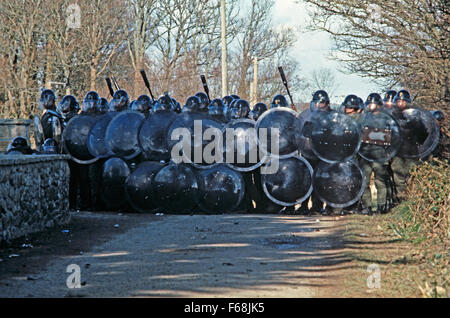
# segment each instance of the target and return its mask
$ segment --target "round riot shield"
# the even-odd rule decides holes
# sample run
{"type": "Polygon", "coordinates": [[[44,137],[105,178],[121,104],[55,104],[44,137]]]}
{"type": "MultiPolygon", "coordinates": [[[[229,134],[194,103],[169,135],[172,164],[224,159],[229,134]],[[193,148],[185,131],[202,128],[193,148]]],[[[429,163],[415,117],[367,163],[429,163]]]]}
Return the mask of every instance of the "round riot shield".
{"type": "Polygon", "coordinates": [[[132,111],[124,111],[115,116],[108,125],[105,136],[105,143],[108,150],[116,156],[128,160],[133,159],[143,151],[139,145],[138,134],[143,121],[145,120],[145,116],[141,113],[132,111]]]}
{"type": "Polygon", "coordinates": [[[111,158],[104,163],[102,171],[101,191],[100,192],[101,197],[105,204],[108,209],[113,210],[117,210],[126,207],[127,201],[125,191],[125,183],[127,179],[130,174],[130,170],[126,162],[119,158],[111,158]]]}
{"type": "Polygon", "coordinates": [[[302,112],[299,116],[295,134],[296,145],[302,156],[308,159],[312,160],[316,160],[317,158],[312,148],[311,143],[312,127],[313,129],[312,113],[313,113],[309,107],[308,109],[302,112]]]}
{"type": "Polygon", "coordinates": [[[247,119],[238,119],[229,123],[223,128],[224,144],[224,158],[228,167],[240,172],[249,172],[258,169],[263,164],[267,157],[268,156],[259,151],[257,134],[256,131],[256,125],[255,121],[247,119]]]}
{"type": "Polygon", "coordinates": [[[430,112],[420,108],[410,108],[405,110],[398,115],[394,117],[398,122],[400,126],[400,130],[402,141],[398,156],[411,159],[421,159],[426,157],[431,154],[439,143],[440,129],[434,117],[430,112]]]}
{"type": "Polygon", "coordinates": [[[314,191],[321,201],[325,202],[328,205],[337,208],[342,208],[350,206],[359,201],[364,192],[366,182],[364,174],[358,165],[352,161],[348,161],[330,164],[323,162],[319,163],[314,172],[313,179],[313,185],[314,191]]]}
{"type": "Polygon", "coordinates": [[[323,161],[330,163],[343,162],[351,159],[359,150],[362,138],[361,126],[352,117],[336,112],[319,112],[313,112],[312,117],[313,126],[311,132],[311,146],[315,155],[323,161]]]}
{"type": "Polygon", "coordinates": [[[401,145],[402,139],[400,133],[400,128],[396,120],[386,112],[377,112],[375,113],[369,112],[363,114],[358,120],[362,129],[362,142],[359,151],[359,155],[363,158],[371,162],[376,162],[383,163],[388,161],[396,155],[401,145]]]}
{"type": "Polygon", "coordinates": [[[91,155],[89,151],[87,146],[87,142],[91,128],[94,126],[98,118],[97,116],[93,115],[79,115],[72,118],[67,125],[63,132],[63,146],[66,153],[70,155],[72,160],[80,164],[92,164],[99,159],[91,155]]]}
{"type": "Polygon", "coordinates": [[[109,124],[114,117],[120,113],[118,112],[108,112],[100,116],[99,116],[97,121],[90,131],[88,136],[87,145],[89,153],[94,157],[99,158],[107,158],[112,156],[114,154],[106,148],[105,138],[106,134],[106,130],[109,124]]]}
{"type": "Polygon", "coordinates": [[[245,192],[245,185],[243,177],[240,173],[229,168],[225,164],[221,164],[209,169],[198,171],[199,181],[199,194],[200,192],[199,206],[201,210],[207,213],[228,213],[236,209],[243,199],[245,192]]]}
{"type": "Polygon", "coordinates": [[[190,212],[199,203],[199,191],[197,175],[195,171],[189,165],[183,164],[178,165],[174,164],[169,164],[169,165],[161,169],[155,176],[153,180],[153,186],[156,197],[156,204],[161,207],[162,207],[166,214],[173,214],[190,212]]]}
{"type": "Polygon", "coordinates": [[[223,144],[222,146],[223,135],[222,131],[223,125],[205,114],[197,113],[182,113],[170,126],[168,133],[168,143],[171,154],[179,157],[171,159],[176,163],[188,163],[199,169],[208,169],[218,164],[223,163],[223,144]]]}
{"type": "Polygon", "coordinates": [[[34,136],[36,148],[40,150],[45,140],[44,135],[44,131],[43,129],[41,120],[39,116],[38,115],[34,115],[33,119],[34,129],[34,136]]]}
{"type": "Polygon", "coordinates": [[[165,166],[158,162],[143,162],[127,177],[125,184],[125,190],[127,201],[136,211],[144,213],[156,212],[158,208],[156,201],[153,185],[154,176],[165,166]]]}
{"type": "Polygon", "coordinates": [[[153,161],[166,161],[170,160],[171,154],[168,145],[167,137],[169,128],[173,121],[177,118],[177,114],[171,111],[160,111],[149,116],[142,124],[139,133],[139,142],[140,146],[143,151],[146,158],[153,161]]]}
{"type": "Polygon", "coordinates": [[[298,152],[295,135],[298,130],[298,118],[299,114],[290,108],[282,107],[274,108],[267,111],[259,118],[256,124],[256,129],[258,140],[258,144],[260,148],[264,153],[281,158],[281,159],[290,157],[297,154],[298,152]]]}
{"type": "Polygon", "coordinates": [[[279,159],[273,156],[266,165],[273,167],[264,173],[264,169],[260,170],[262,171],[261,180],[264,192],[269,199],[275,203],[282,206],[292,206],[300,204],[310,196],[313,190],[312,185],[312,180],[313,170],[310,164],[302,157],[297,155],[292,157],[284,159],[279,159]]]}

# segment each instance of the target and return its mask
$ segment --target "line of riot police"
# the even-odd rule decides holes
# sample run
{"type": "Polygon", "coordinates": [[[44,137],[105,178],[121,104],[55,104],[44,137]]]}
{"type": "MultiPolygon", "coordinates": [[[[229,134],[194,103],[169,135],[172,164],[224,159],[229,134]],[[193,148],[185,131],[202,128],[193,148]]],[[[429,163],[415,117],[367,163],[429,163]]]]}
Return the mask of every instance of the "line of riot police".
{"type": "MultiPolygon", "coordinates": [[[[435,150],[439,140],[439,129],[433,113],[412,106],[409,91],[387,91],[384,101],[378,93],[370,94],[366,102],[354,95],[348,95],[338,110],[331,110],[328,94],[324,91],[315,92],[309,108],[301,113],[294,112],[283,95],[274,96],[270,108],[262,102],[251,108],[248,102],[234,95],[210,101],[207,94],[200,92],[188,98],[183,107],[167,93],[156,100],[144,94],[131,103],[126,91],[118,89],[110,102],[93,92],[88,92],[80,106],[76,98],[70,95],[64,97],[56,108],[56,95],[50,90],[44,90],[38,102],[44,115],[35,118],[35,138],[38,149],[46,153],[68,153],[71,157],[70,205],[72,209],[99,210],[132,210],[142,212],[184,213],[199,210],[209,213],[223,213],[235,211],[265,213],[294,213],[302,214],[340,212],[371,214],[372,210],[370,179],[373,172],[377,196],[375,213],[386,213],[403,198],[408,174],[412,165],[435,150]],[[172,140],[171,135],[178,127],[188,130],[192,149],[181,149],[183,155],[207,148],[209,143],[203,139],[199,145],[195,135],[195,121],[202,121],[202,134],[210,127],[225,132],[230,129],[237,131],[235,138],[246,141],[245,145],[234,142],[231,146],[224,143],[224,153],[217,156],[225,158],[227,154],[243,154],[244,162],[211,163],[188,158],[187,163],[174,164],[171,152],[180,140],[172,140]],[[260,173],[263,168],[270,165],[277,161],[277,171],[269,174],[260,173]],[[264,128],[277,139],[260,135],[264,128]],[[254,147],[258,148],[256,161],[250,158],[254,147]]],[[[8,152],[31,153],[19,138],[9,146],[8,152]]]]}

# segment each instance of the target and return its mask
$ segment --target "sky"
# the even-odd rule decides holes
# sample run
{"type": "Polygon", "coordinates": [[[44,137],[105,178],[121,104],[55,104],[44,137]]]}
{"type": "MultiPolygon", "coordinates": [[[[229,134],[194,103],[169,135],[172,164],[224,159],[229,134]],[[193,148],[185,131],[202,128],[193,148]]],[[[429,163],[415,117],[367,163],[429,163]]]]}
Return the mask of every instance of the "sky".
{"type": "MultiPolygon", "coordinates": [[[[339,86],[336,92],[335,96],[330,96],[332,103],[342,103],[346,95],[355,94],[365,100],[368,95],[373,92],[378,92],[382,89],[369,79],[354,75],[344,74],[338,70],[343,67],[339,63],[328,58],[332,47],[332,42],[328,35],[324,32],[300,32],[295,46],[291,51],[291,56],[300,62],[303,77],[310,77],[312,70],[324,67],[334,70],[339,86]]],[[[304,4],[298,4],[293,0],[275,0],[274,13],[273,11],[274,25],[281,27],[286,26],[299,26],[303,28],[307,26],[309,21],[308,13],[304,4]]]]}

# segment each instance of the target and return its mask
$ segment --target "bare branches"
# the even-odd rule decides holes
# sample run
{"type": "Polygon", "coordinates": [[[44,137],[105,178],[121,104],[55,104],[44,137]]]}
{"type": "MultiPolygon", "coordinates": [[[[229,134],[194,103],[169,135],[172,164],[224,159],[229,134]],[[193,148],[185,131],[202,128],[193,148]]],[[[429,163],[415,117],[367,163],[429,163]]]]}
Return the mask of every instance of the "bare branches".
{"type": "Polygon", "coordinates": [[[374,0],[357,1],[353,0],[303,0],[313,6],[311,29],[325,31],[332,36],[338,53],[334,58],[345,63],[346,68],[349,72],[377,79],[380,83],[391,86],[395,84],[409,88],[416,96],[416,101],[422,103],[425,107],[449,109],[450,93],[448,87],[449,54],[450,48],[448,5],[445,0],[430,1],[426,0],[408,0],[396,1],[374,0]]]}

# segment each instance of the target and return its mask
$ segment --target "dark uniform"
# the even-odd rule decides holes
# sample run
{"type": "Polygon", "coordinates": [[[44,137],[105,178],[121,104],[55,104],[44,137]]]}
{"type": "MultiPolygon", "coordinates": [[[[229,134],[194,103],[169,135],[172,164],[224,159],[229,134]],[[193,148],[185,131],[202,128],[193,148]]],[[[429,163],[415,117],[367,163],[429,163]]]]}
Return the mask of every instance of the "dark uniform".
{"type": "MultiPolygon", "coordinates": [[[[366,178],[366,188],[362,197],[362,213],[372,212],[372,195],[370,186],[372,173],[373,173],[375,187],[377,191],[377,206],[376,213],[384,213],[388,212],[388,208],[386,207],[387,197],[387,185],[389,176],[387,163],[373,162],[366,160],[359,156],[358,162],[366,178]]],[[[383,103],[380,95],[376,93],[371,93],[368,97],[365,104],[365,108],[367,112],[378,112],[383,108],[383,103]]]]}
{"type": "MultiPolygon", "coordinates": [[[[391,163],[391,167],[393,174],[393,179],[395,188],[394,199],[395,200],[394,204],[395,204],[405,199],[405,192],[407,185],[407,181],[409,177],[411,171],[416,161],[412,159],[397,156],[393,158],[391,163]]],[[[399,91],[394,99],[394,109],[392,115],[395,119],[400,120],[403,118],[402,111],[406,109],[410,106],[411,102],[410,93],[405,90],[399,91]]]]}

